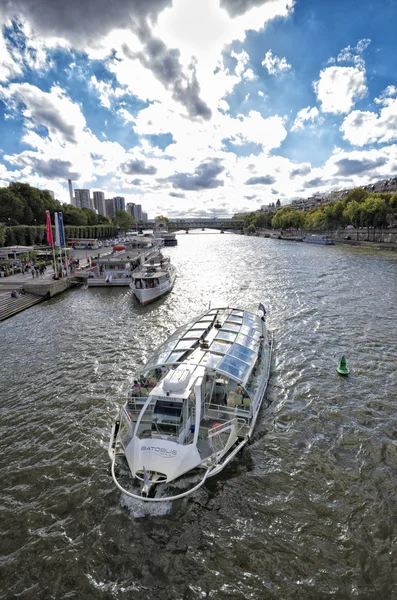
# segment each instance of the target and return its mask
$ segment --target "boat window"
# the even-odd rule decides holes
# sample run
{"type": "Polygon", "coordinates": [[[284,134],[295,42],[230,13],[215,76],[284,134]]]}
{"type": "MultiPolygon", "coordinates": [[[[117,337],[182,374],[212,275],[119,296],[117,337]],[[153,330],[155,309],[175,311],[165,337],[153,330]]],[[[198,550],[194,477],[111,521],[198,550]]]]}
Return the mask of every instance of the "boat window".
{"type": "Polygon", "coordinates": [[[234,316],[232,315],[227,318],[227,322],[235,323],[240,324],[242,324],[242,318],[240,317],[234,316]]]}
{"type": "Polygon", "coordinates": [[[236,343],[232,347],[229,354],[240,359],[249,364],[251,364],[252,361],[256,354],[255,352],[246,347],[236,343]]]}
{"type": "Polygon", "coordinates": [[[233,310],[232,313],[234,315],[242,317],[244,316],[244,311],[237,310],[233,310]]]}
{"type": "Polygon", "coordinates": [[[231,348],[231,344],[229,342],[218,340],[220,341],[213,341],[210,348],[212,352],[217,352],[222,354],[226,354],[229,350],[231,348]]]}
{"type": "Polygon", "coordinates": [[[180,352],[176,351],[171,353],[167,360],[168,363],[172,363],[180,361],[182,358],[186,353],[187,352],[182,351],[180,352]]]}
{"type": "Polygon", "coordinates": [[[222,358],[222,356],[210,353],[211,352],[206,352],[203,359],[202,358],[201,364],[202,364],[208,367],[216,367],[222,358]]]}
{"type": "Polygon", "coordinates": [[[252,337],[258,340],[259,340],[260,334],[260,332],[255,328],[244,325],[243,325],[240,330],[240,334],[241,333],[250,337],[252,337]]]}
{"type": "Polygon", "coordinates": [[[241,334],[239,334],[236,339],[236,343],[244,346],[252,350],[256,350],[258,346],[258,342],[254,339],[241,334]]]}
{"type": "Polygon", "coordinates": [[[200,331],[193,331],[195,332],[189,331],[183,337],[183,339],[193,339],[198,340],[201,336],[201,335],[200,331]]]}
{"type": "Polygon", "coordinates": [[[197,342],[196,340],[182,340],[176,345],[175,350],[179,350],[188,349],[192,348],[197,342]]]}
{"type": "Polygon", "coordinates": [[[203,330],[203,331],[207,328],[207,324],[203,324],[203,323],[198,322],[189,328],[191,329],[189,330],[203,330]]]}
{"type": "Polygon", "coordinates": [[[237,334],[240,330],[240,326],[236,324],[226,323],[222,326],[222,330],[236,332],[237,334]]]}
{"type": "Polygon", "coordinates": [[[228,332],[220,330],[221,331],[217,334],[216,339],[223,340],[227,341],[234,342],[236,338],[236,333],[228,332]]]}
{"type": "Polygon", "coordinates": [[[255,327],[256,329],[260,329],[260,327],[257,321],[257,317],[254,316],[249,313],[245,313],[244,315],[243,322],[244,325],[248,325],[250,327],[255,327]]]}
{"type": "Polygon", "coordinates": [[[227,374],[232,376],[242,382],[247,374],[249,370],[249,365],[234,357],[230,356],[225,356],[218,366],[218,370],[222,371],[227,374]]]}

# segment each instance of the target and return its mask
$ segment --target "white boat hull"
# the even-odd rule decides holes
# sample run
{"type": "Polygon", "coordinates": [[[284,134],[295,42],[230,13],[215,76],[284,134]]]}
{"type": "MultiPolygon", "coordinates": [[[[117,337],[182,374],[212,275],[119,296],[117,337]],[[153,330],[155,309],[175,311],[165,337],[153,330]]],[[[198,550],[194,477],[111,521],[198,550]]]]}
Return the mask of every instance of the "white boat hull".
{"type": "Polygon", "coordinates": [[[156,287],[150,288],[136,288],[133,283],[130,283],[130,286],[141,305],[146,305],[172,290],[176,277],[176,273],[173,272],[169,280],[166,282],[160,284],[156,287]]]}
{"type": "Polygon", "coordinates": [[[87,278],[87,287],[111,287],[130,286],[131,282],[131,277],[123,277],[119,278],[115,277],[109,281],[109,278],[102,277],[102,278],[99,277],[95,278],[87,278]]]}

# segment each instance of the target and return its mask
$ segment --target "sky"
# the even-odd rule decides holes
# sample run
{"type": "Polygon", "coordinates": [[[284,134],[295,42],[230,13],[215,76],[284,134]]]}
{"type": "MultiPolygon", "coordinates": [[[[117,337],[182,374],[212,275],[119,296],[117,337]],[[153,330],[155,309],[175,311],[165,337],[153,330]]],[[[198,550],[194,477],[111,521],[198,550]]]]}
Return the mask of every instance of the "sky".
{"type": "Polygon", "coordinates": [[[219,217],[254,210],[280,199],[282,204],[337,189],[350,188],[397,175],[397,71],[395,67],[397,0],[171,0],[70,0],[64,3],[51,0],[0,0],[0,187],[20,180],[42,189],[50,189],[61,202],[69,203],[67,179],[72,178],[74,187],[105,191],[105,197],[124,196],[126,201],[141,204],[151,219],[160,213],[172,217],[219,217]]]}

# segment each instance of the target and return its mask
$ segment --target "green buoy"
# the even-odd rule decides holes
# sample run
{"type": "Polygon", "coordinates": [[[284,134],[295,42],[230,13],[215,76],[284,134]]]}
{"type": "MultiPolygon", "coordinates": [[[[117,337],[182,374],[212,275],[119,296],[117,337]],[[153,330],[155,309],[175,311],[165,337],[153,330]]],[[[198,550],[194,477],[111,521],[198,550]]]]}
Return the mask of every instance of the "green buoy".
{"type": "Polygon", "coordinates": [[[344,355],[342,355],[340,359],[339,363],[336,369],[339,374],[342,375],[348,375],[349,373],[349,368],[347,367],[346,360],[344,355]]]}

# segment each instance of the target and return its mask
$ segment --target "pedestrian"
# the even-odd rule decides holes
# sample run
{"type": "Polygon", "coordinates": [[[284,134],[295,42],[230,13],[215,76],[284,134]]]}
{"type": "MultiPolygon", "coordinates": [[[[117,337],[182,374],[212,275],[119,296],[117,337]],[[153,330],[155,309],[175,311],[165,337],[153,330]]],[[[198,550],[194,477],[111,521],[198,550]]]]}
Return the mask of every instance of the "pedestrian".
{"type": "Polygon", "coordinates": [[[34,280],[35,276],[35,270],[33,266],[31,270],[32,274],[32,277],[34,280]]]}

